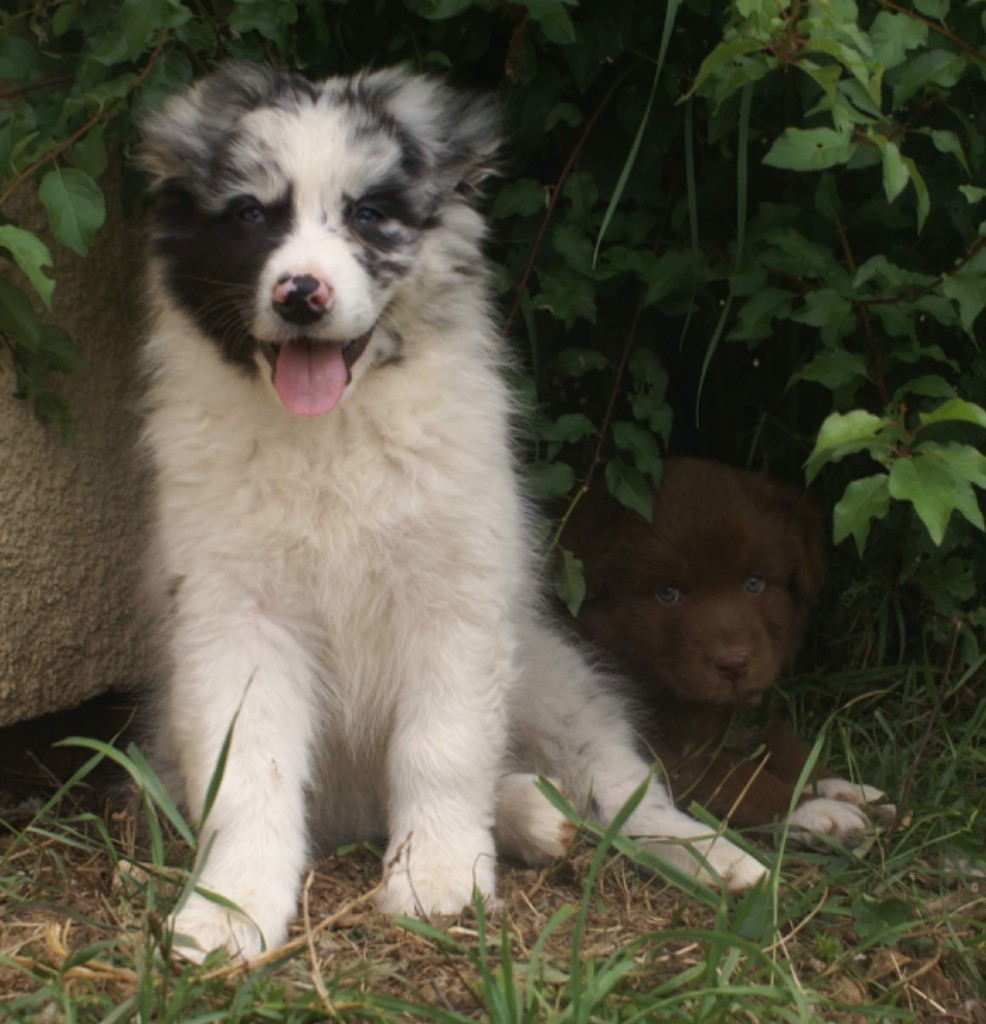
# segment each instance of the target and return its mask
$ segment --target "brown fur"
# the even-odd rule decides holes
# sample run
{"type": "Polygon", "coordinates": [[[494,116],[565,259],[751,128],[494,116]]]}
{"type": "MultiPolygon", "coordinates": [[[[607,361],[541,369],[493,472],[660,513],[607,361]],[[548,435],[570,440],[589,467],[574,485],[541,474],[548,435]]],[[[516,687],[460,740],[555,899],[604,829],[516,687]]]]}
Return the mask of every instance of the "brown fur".
{"type": "Polygon", "coordinates": [[[651,523],[620,505],[600,489],[591,492],[578,504],[561,542],[584,561],[588,595],[576,623],[581,633],[606,653],[627,676],[642,710],[641,733],[665,767],[676,801],[685,806],[693,799],[737,825],[763,825],[785,817],[809,751],[786,725],[775,721],[764,729],[737,735],[735,713],[757,706],[799,648],[809,611],[821,586],[826,566],[822,515],[802,491],[710,460],[667,460],[651,523]],[[681,597],[669,604],[670,586],[679,589],[681,597]],[[768,757],[752,757],[762,747],[768,757]]]}

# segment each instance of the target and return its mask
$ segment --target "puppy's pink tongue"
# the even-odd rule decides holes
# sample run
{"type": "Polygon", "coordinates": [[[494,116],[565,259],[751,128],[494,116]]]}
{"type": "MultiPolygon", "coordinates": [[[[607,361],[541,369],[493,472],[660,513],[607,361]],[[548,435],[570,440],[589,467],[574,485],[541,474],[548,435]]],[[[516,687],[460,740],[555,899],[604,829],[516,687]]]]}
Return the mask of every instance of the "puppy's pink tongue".
{"type": "Polygon", "coordinates": [[[347,384],[348,374],[343,358],[341,345],[328,343],[314,344],[304,341],[296,341],[282,344],[278,351],[273,378],[275,389],[285,408],[296,415],[317,416],[331,411],[338,403],[347,384]]]}

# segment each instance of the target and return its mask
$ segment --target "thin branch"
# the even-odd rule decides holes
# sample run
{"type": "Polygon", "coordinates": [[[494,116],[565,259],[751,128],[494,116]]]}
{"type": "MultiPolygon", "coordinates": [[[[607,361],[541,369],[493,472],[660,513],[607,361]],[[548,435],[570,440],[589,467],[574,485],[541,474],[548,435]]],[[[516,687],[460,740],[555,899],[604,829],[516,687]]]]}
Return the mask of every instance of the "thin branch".
{"type": "MultiPolygon", "coordinates": [[[[877,389],[881,402],[881,407],[885,408],[889,403],[889,395],[884,378],[879,348],[876,341],[868,308],[864,303],[852,299],[854,307],[858,309],[863,321],[864,331],[867,341],[867,346],[873,382],[877,389]]],[[[857,266],[842,219],[836,218],[836,225],[846,262],[851,272],[855,275],[857,266]]]]}
{"type": "Polygon", "coordinates": [[[29,92],[62,84],[74,81],[76,75],[65,75],[44,80],[2,93],[0,93],[0,102],[8,100],[25,94],[29,92]]]}
{"type": "Polygon", "coordinates": [[[620,86],[633,68],[628,68],[621,73],[612,84],[587,122],[576,144],[568,158],[557,181],[552,189],[548,204],[537,233],[527,262],[517,287],[515,299],[504,326],[503,333],[508,334],[517,314],[546,231],[552,217],[554,208],[563,186],[593,128],[619,86],[620,86]]]}
{"type": "Polygon", "coordinates": [[[604,417],[599,429],[596,447],[585,478],[576,491],[558,525],[550,542],[547,546],[539,566],[539,572],[543,570],[553,552],[559,543],[569,520],[582,498],[588,491],[597,466],[601,460],[602,452],[622,378],[635,342],[635,338],[644,305],[645,292],[642,291],[639,299],[616,373],[604,417]]]}
{"type": "Polygon", "coordinates": [[[597,466],[601,460],[602,451],[622,379],[631,353],[635,343],[637,331],[644,306],[645,291],[642,289],[634,314],[617,369],[613,385],[608,400],[604,416],[600,426],[596,447],[585,479],[580,489],[583,493],[588,491],[597,466]]]}

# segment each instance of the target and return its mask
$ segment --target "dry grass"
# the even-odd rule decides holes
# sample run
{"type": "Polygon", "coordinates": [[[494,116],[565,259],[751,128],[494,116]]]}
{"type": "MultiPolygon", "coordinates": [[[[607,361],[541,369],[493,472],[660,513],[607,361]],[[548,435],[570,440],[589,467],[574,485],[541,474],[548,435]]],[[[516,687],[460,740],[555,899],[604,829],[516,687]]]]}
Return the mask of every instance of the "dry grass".
{"type": "Polygon", "coordinates": [[[170,964],[161,956],[163,913],[177,894],[183,876],[153,868],[151,853],[137,844],[138,809],[107,804],[103,795],[80,784],[42,815],[23,807],[0,813],[10,827],[0,843],[0,1014],[14,1021],[211,1020],[695,1020],[893,1020],[986,1022],[981,979],[986,902],[981,878],[943,872],[937,850],[899,862],[907,831],[871,845],[861,857],[837,851],[786,859],[776,905],[769,891],[740,899],[694,900],[660,879],[640,872],[623,856],[601,853],[593,881],[594,846],[581,839],[565,862],[547,871],[502,867],[503,921],[478,919],[474,911],[454,920],[415,925],[385,920],[371,905],[380,865],[376,854],[364,848],[330,856],[316,864],[304,887],[302,909],[287,945],[260,958],[250,968],[213,957],[202,968],[170,964]]]}

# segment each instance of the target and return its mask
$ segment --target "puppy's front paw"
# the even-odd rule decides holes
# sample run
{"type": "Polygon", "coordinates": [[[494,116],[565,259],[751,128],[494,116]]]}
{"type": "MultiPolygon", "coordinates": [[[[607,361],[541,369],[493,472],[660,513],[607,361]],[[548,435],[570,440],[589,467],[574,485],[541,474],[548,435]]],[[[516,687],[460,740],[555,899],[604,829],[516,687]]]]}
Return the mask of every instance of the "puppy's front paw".
{"type": "Polygon", "coordinates": [[[888,795],[875,787],[863,784],[858,784],[841,778],[834,777],[819,780],[814,787],[820,797],[846,802],[863,809],[876,824],[886,826],[892,824],[897,814],[896,806],[889,802],[888,795]]]}
{"type": "Polygon", "coordinates": [[[448,849],[459,844],[449,843],[442,849],[438,844],[422,843],[416,846],[413,837],[389,851],[385,863],[385,875],[382,889],[377,898],[377,907],[386,914],[425,917],[436,915],[456,915],[472,903],[474,888],[478,890],[487,906],[493,906],[495,899],[495,858],[488,838],[477,850],[448,849]]]}
{"type": "MultiPolygon", "coordinates": [[[[264,938],[257,924],[245,917],[216,904],[197,894],[193,894],[180,912],[169,919],[168,927],[174,934],[172,949],[175,954],[192,962],[201,963],[207,954],[214,949],[223,948],[233,958],[250,959],[262,952],[265,946],[264,938]]],[[[268,937],[267,946],[281,942],[286,934],[286,927],[268,937]]]]}
{"type": "Polygon", "coordinates": [[[704,854],[709,865],[716,873],[730,893],[737,893],[753,886],[768,873],[766,867],[755,858],[727,840],[719,837],[704,854]]]}
{"type": "Polygon", "coordinates": [[[816,847],[824,845],[818,842],[818,836],[828,836],[850,846],[858,844],[870,828],[870,822],[863,810],[852,803],[837,799],[819,797],[804,801],[787,817],[790,828],[789,839],[797,844],[816,847]]]}
{"type": "Polygon", "coordinates": [[[569,849],[577,833],[576,827],[545,796],[536,786],[537,775],[517,773],[504,776],[498,784],[494,833],[497,851],[531,865],[547,864],[562,857],[569,849]]]}
{"type": "Polygon", "coordinates": [[[759,861],[725,838],[705,839],[660,839],[655,837],[642,840],[640,844],[660,858],[680,869],[689,872],[707,884],[724,886],[729,892],[738,893],[757,884],[767,873],[767,868],[759,861]]]}

